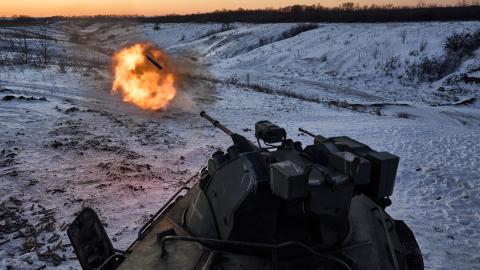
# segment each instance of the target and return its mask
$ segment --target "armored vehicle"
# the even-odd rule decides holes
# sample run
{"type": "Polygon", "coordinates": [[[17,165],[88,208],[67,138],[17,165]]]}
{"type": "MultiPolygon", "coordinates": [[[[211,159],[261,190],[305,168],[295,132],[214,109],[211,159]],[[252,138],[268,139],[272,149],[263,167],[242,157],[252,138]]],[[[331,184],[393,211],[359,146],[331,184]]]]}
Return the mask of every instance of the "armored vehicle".
{"type": "Polygon", "coordinates": [[[90,207],[83,210],[68,229],[68,234],[83,269],[206,269],[297,270],[304,269],[327,270],[332,269],[357,270],[410,270],[423,269],[423,259],[413,233],[403,221],[394,219],[385,212],[385,208],[391,204],[389,197],[393,191],[399,157],[386,152],[377,152],[366,145],[347,137],[336,137],[328,138],[299,129],[303,133],[313,137],[314,142],[304,147],[301,142],[290,140],[284,129],[267,121],[257,122],[255,126],[255,143],[238,134],[231,131],[202,111],[202,116],[231,137],[234,144],[224,151],[217,151],[212,155],[194,186],[182,188],[139,230],[138,237],[125,252],[114,249],[95,212],[90,207]]]}

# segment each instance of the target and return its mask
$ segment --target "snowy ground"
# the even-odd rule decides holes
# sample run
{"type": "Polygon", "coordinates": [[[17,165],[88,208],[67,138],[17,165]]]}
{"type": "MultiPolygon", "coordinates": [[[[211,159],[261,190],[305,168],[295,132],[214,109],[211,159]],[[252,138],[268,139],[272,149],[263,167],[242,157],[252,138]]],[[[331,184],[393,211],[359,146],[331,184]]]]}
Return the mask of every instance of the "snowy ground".
{"type": "MultiPolygon", "coordinates": [[[[392,206],[388,210],[395,218],[404,219],[414,231],[422,249],[427,269],[480,269],[480,134],[479,85],[444,79],[429,84],[406,81],[405,69],[424,56],[440,55],[445,38],[455,32],[477,30],[480,23],[452,23],[370,24],[325,24],[316,29],[285,40],[275,41],[281,33],[291,28],[293,24],[255,25],[235,24],[228,28],[213,24],[191,24],[161,25],[158,31],[151,24],[141,25],[127,23],[123,25],[58,23],[50,27],[59,38],[54,49],[72,61],[63,73],[57,64],[42,68],[19,66],[0,67],[0,268],[33,269],[40,267],[66,269],[79,268],[64,229],[82,207],[90,206],[97,210],[116,248],[126,248],[140,227],[176,189],[190,182],[214,150],[228,145],[229,138],[200,118],[197,113],[203,108],[232,129],[247,134],[257,120],[268,119],[286,128],[292,138],[307,142],[311,140],[295,131],[299,126],[326,136],[346,135],[368,144],[375,149],[388,151],[400,156],[401,160],[392,206]],[[198,76],[210,80],[196,79],[182,85],[183,94],[165,112],[145,112],[122,102],[120,97],[111,95],[111,53],[121,47],[138,41],[149,41],[167,50],[180,62],[188,58],[198,76]],[[78,33],[82,39],[71,41],[72,33],[78,33]],[[268,41],[259,47],[259,39],[268,41]]],[[[480,58],[478,54],[466,60],[451,77],[456,78],[464,73],[478,77],[480,58]]]]}

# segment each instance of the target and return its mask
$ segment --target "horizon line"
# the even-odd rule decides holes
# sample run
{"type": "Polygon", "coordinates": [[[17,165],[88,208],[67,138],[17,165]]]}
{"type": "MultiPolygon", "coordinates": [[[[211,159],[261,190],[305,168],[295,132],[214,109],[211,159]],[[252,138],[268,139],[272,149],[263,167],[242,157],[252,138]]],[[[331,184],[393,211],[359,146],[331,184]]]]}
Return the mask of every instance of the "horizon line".
{"type": "MultiPolygon", "coordinates": [[[[317,6],[327,9],[335,9],[342,8],[342,4],[335,6],[324,6],[320,4],[308,5],[302,5],[298,4],[285,6],[276,8],[272,7],[257,8],[251,9],[240,7],[236,9],[218,9],[210,11],[201,12],[172,13],[151,15],[139,14],[104,14],[100,13],[96,14],[72,15],[62,15],[40,16],[35,16],[23,14],[17,14],[6,16],[0,14],[0,19],[18,19],[22,18],[41,19],[45,19],[58,17],[69,18],[107,17],[124,17],[128,18],[143,17],[156,17],[179,16],[186,16],[208,14],[220,12],[250,11],[260,11],[277,10],[296,6],[309,7],[317,6]]],[[[353,3],[356,7],[351,11],[368,8],[391,9],[417,9],[440,8],[446,8],[469,7],[480,6],[480,4],[469,3],[445,4],[424,4],[420,3],[416,5],[399,5],[389,4],[379,5],[375,4],[367,5],[359,5],[358,3],[346,2],[347,3],[353,3]]]]}

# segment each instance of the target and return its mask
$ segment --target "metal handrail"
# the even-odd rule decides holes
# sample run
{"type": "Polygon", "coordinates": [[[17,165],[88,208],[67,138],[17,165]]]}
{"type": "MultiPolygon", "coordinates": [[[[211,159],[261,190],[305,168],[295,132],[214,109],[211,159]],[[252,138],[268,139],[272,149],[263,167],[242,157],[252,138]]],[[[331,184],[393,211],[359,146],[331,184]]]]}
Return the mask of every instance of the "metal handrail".
{"type": "MultiPolygon", "coordinates": [[[[98,270],[102,270],[102,269],[110,264],[112,260],[117,259],[121,259],[122,261],[126,258],[121,254],[113,254],[104,261],[97,269],[98,270]]],[[[110,269],[109,267],[108,269],[110,269]]]]}
{"type": "MultiPolygon", "coordinates": [[[[248,242],[235,241],[205,238],[194,237],[190,236],[166,236],[161,239],[161,257],[165,256],[167,253],[165,246],[165,241],[181,241],[194,242],[198,243],[202,245],[227,245],[241,247],[248,247],[269,249],[272,253],[272,262],[277,255],[278,249],[290,246],[297,246],[305,250],[314,256],[327,261],[334,262],[339,265],[341,265],[343,269],[351,270],[351,267],[343,260],[332,255],[330,255],[338,250],[326,252],[319,252],[310,247],[303,243],[296,241],[288,241],[283,243],[277,244],[271,244],[248,242]]],[[[369,242],[365,242],[354,245],[346,247],[348,249],[356,248],[362,246],[371,244],[369,242]]],[[[221,249],[217,249],[209,247],[209,249],[217,251],[222,251],[221,249]]]]}
{"type": "Polygon", "coordinates": [[[138,233],[138,240],[140,240],[144,238],[145,234],[150,228],[151,226],[163,213],[178,196],[182,191],[186,190],[190,190],[190,188],[185,186],[186,187],[183,187],[170,197],[170,199],[157,211],[147,223],[142,226],[138,233]]]}

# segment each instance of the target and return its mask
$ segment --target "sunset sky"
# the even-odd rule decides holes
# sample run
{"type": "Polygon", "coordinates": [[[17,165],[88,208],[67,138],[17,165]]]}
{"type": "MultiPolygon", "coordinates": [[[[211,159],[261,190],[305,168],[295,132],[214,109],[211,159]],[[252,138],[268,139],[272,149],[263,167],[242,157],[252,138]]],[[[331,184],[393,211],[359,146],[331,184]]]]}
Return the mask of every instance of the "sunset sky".
{"type": "MultiPolygon", "coordinates": [[[[314,4],[319,3],[325,6],[336,6],[348,0],[314,0],[223,0],[123,0],[12,0],[0,0],[0,16],[25,15],[33,16],[72,15],[89,15],[102,14],[131,15],[135,14],[146,15],[161,15],[175,13],[180,14],[211,11],[221,9],[236,9],[240,7],[250,9],[257,8],[286,6],[296,4],[314,4]]],[[[384,4],[391,3],[397,5],[416,5],[420,0],[408,0],[404,1],[394,0],[349,0],[360,4],[384,4]]],[[[439,1],[425,0],[424,3],[453,4],[459,0],[441,0],[439,1]]]]}

